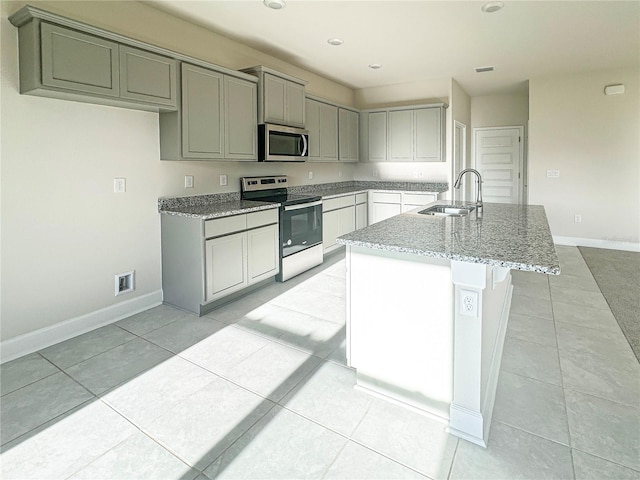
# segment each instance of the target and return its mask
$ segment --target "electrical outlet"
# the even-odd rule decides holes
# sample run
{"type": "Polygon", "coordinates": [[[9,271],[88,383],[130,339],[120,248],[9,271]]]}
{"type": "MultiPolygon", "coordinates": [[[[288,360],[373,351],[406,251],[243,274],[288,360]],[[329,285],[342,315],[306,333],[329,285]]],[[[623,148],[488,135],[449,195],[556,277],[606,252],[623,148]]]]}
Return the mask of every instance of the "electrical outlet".
{"type": "Polygon", "coordinates": [[[574,222],[576,223],[580,223],[582,222],[582,218],[581,214],[575,214],[574,218],[574,222]]]}
{"type": "Polygon", "coordinates": [[[314,174],[313,171],[309,171],[308,174],[308,179],[311,180],[314,178],[314,174]]]}
{"type": "Polygon", "coordinates": [[[460,311],[461,315],[463,315],[478,318],[478,305],[479,297],[477,292],[470,291],[466,290],[460,290],[460,311]]]}
{"type": "Polygon", "coordinates": [[[560,171],[558,170],[547,170],[547,177],[552,178],[559,178],[560,176],[560,171]]]}
{"type": "Polygon", "coordinates": [[[124,178],[115,178],[114,181],[114,192],[117,193],[125,193],[126,191],[126,179],[124,178]]]}
{"type": "Polygon", "coordinates": [[[343,177],[342,176],[342,171],[340,170],[339,169],[338,174],[339,178],[343,177]]]}
{"type": "Polygon", "coordinates": [[[185,188],[194,188],[194,179],[193,175],[185,175],[184,180],[185,188]]]}
{"type": "Polygon", "coordinates": [[[222,186],[226,186],[228,183],[227,175],[226,174],[223,174],[219,175],[219,184],[222,186]]]}

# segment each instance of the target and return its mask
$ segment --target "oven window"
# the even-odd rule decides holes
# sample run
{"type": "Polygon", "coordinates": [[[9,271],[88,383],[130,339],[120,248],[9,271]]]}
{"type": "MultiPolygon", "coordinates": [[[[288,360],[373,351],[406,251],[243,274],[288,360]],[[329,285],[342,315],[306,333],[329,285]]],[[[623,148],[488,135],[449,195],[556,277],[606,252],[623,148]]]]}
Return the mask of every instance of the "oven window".
{"type": "Polygon", "coordinates": [[[316,206],[287,211],[284,211],[282,221],[282,248],[283,256],[287,256],[322,242],[322,205],[316,205],[316,206]]]}

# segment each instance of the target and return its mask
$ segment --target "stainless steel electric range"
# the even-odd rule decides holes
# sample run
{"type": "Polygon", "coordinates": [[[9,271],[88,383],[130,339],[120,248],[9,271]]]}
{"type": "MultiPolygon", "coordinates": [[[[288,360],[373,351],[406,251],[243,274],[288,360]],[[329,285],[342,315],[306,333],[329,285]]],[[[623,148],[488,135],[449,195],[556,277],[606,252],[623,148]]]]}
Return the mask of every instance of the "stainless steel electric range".
{"type": "Polygon", "coordinates": [[[320,196],[287,193],[287,186],[288,180],[286,176],[261,176],[259,177],[242,177],[241,182],[241,193],[242,199],[255,201],[276,202],[281,204],[279,217],[280,239],[280,272],[276,279],[283,282],[323,262],[322,228],[322,200],[320,196]]]}

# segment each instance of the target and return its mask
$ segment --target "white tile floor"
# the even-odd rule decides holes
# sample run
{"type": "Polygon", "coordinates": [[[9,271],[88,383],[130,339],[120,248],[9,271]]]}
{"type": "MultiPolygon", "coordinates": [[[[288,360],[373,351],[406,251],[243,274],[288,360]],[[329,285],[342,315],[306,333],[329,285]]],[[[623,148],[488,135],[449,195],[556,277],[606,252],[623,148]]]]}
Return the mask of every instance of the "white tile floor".
{"type": "Polygon", "coordinates": [[[274,284],[205,317],[198,318],[164,305],[1,366],[1,478],[74,479],[340,478],[344,479],[405,478],[470,478],[477,479],[550,478],[585,479],[640,478],[640,368],[576,247],[558,247],[563,274],[556,277],[514,271],[515,290],[488,448],[484,449],[447,434],[444,424],[353,390],[354,372],[344,365],[344,262],[340,256],[285,284],[274,284]]]}

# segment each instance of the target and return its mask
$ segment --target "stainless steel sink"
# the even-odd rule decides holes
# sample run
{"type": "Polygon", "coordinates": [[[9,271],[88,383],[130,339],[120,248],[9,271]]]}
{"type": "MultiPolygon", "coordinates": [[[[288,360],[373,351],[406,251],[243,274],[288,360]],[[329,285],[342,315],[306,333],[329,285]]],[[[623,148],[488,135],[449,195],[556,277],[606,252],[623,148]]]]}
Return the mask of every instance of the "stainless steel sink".
{"type": "Polygon", "coordinates": [[[458,205],[435,205],[423,210],[416,212],[423,215],[442,216],[453,216],[458,217],[467,215],[475,209],[475,206],[467,205],[462,206],[458,205]]]}

